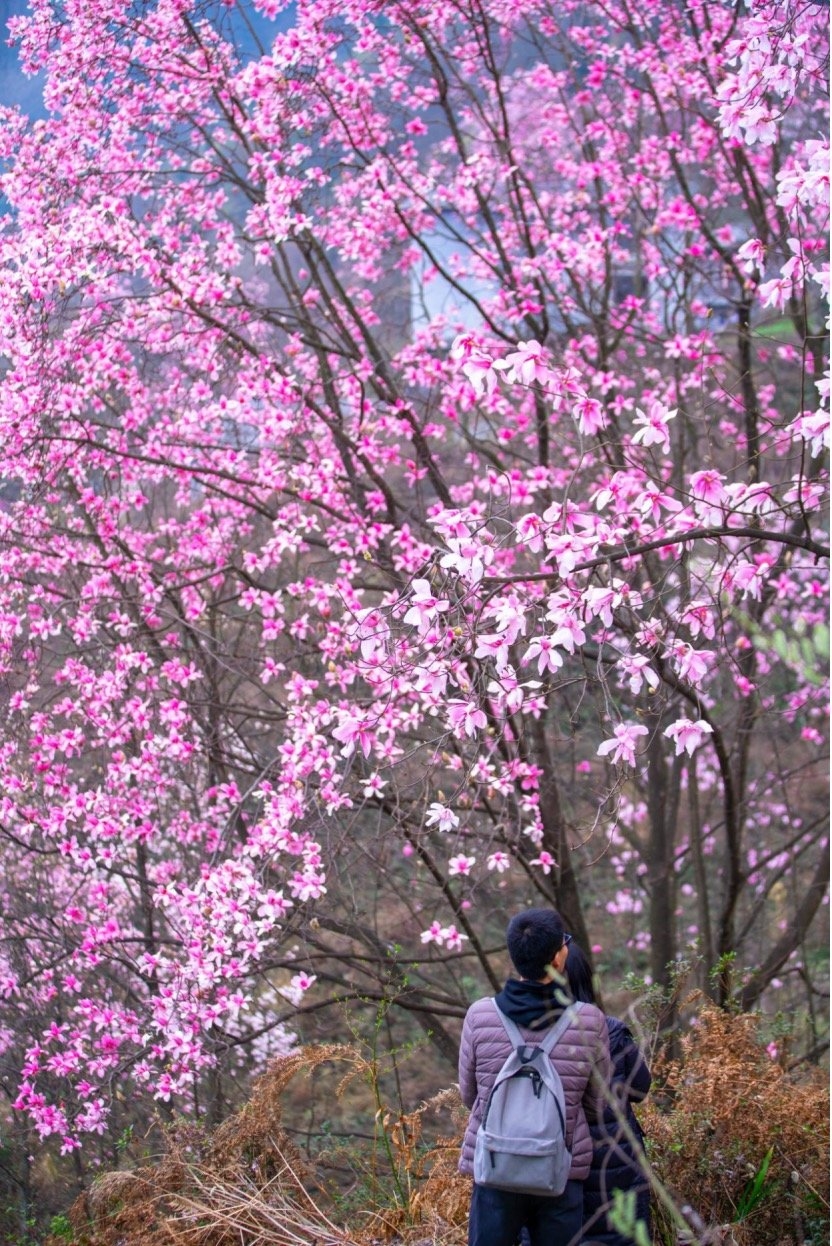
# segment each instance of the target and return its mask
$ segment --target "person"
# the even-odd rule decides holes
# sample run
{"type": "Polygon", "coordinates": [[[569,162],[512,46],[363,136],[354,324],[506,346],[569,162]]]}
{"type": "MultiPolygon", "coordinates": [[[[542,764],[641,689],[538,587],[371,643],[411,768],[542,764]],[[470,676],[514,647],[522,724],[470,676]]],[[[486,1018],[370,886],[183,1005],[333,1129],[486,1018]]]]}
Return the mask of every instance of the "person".
{"type": "MultiPolygon", "coordinates": [[[[632,1246],[632,1238],[618,1232],[610,1225],[607,1214],[612,1202],[614,1189],[636,1191],[636,1218],[644,1221],[650,1234],[650,1207],[649,1186],[639,1159],[643,1149],[643,1132],[633,1110],[632,1104],[642,1101],[650,1090],[651,1072],[627,1025],[618,1018],[606,1016],[612,1067],[611,1089],[616,1106],[607,1101],[600,1118],[589,1125],[593,1141],[593,1155],[589,1173],[583,1187],[583,1242],[588,1246],[632,1246]],[[636,1147],[622,1129],[623,1119],[637,1143],[636,1147]]],[[[589,962],[578,944],[571,941],[564,964],[570,994],[573,998],[595,1006],[596,999],[589,962]]]]}
{"type": "MultiPolygon", "coordinates": [[[[608,1032],[603,1012],[589,1003],[572,1020],[549,1056],[562,1080],[566,1110],[565,1135],[572,1158],[566,1188],[560,1197],[522,1193],[474,1183],[469,1219],[469,1246],[514,1246],[524,1225],[528,1230],[531,1246],[569,1246],[580,1239],[583,1205],[582,1184],[589,1172],[593,1151],[588,1121],[603,1114],[603,1095],[611,1074],[608,1032]]],[[[497,1075],[513,1048],[494,1006],[517,1024],[525,1041],[531,1044],[559,1019],[569,1002],[563,975],[569,942],[560,915],[553,909],[530,909],[516,915],[509,923],[506,938],[508,952],[519,979],[510,978],[496,997],[479,999],[469,1008],[464,1022],[459,1055],[459,1088],[470,1115],[463,1141],[459,1170],[472,1176],[475,1141],[485,1105],[497,1075]]]]}

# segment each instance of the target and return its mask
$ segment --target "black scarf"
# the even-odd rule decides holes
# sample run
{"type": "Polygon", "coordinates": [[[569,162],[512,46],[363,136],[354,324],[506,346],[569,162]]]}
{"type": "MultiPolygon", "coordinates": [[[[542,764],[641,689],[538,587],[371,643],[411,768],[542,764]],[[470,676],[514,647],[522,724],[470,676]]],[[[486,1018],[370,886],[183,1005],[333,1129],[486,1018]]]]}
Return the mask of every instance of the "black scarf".
{"type": "Polygon", "coordinates": [[[547,1029],[559,1018],[564,1009],[564,1002],[567,997],[565,986],[557,982],[542,983],[533,981],[509,979],[500,993],[496,995],[495,1000],[501,1011],[519,1026],[537,1029],[547,1029]]]}

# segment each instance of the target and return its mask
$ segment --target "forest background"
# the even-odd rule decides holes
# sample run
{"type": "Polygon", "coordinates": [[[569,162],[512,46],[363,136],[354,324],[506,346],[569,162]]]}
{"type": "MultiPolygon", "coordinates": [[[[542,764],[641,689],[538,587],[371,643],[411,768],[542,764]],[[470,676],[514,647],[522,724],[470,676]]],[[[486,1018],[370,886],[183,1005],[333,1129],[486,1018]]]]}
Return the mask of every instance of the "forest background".
{"type": "Polygon", "coordinates": [[[554,904],[593,959],[610,1006],[648,998],[665,1033],[676,1027],[681,977],[727,1011],[761,1010],[771,1061],[803,1067],[828,1051],[828,372],[828,5],[809,3],[544,3],[540,0],[242,2],[34,0],[10,22],[11,42],[38,104],[0,109],[2,438],[0,525],[0,853],[0,1075],[4,1098],[0,1176],[10,1225],[53,1213],[162,1119],[224,1120],[271,1057],[351,1032],[420,1057],[397,1069],[410,1101],[453,1081],[460,1021],[470,1000],[502,982],[506,916],[528,904],[554,904]]]}

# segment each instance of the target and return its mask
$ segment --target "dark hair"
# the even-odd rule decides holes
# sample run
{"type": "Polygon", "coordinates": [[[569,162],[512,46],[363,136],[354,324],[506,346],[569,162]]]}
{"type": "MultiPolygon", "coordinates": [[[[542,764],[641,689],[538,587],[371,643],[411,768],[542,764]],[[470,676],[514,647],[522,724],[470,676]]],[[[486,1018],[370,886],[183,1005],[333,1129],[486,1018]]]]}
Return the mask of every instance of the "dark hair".
{"type": "Polygon", "coordinates": [[[545,976],[546,967],[564,944],[564,927],[560,916],[554,909],[530,909],[516,915],[511,920],[507,929],[506,940],[508,951],[515,969],[522,978],[539,981],[545,976]]]}
{"type": "Polygon", "coordinates": [[[565,971],[570,992],[574,1000],[592,1004],[596,1003],[591,967],[585,953],[574,940],[569,942],[565,971]]]}

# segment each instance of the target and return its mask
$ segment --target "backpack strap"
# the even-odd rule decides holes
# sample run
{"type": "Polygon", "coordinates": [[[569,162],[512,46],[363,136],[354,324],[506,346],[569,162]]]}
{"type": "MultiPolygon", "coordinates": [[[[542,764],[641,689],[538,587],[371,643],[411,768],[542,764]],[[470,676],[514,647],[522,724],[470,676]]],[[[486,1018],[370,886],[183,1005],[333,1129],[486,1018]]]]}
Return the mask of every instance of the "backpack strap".
{"type": "MultiPolygon", "coordinates": [[[[542,1052],[549,1054],[573,1021],[578,1013],[583,1007],[583,1001],[575,1001],[567,1007],[556,1023],[547,1031],[542,1041],[531,1045],[539,1047],[542,1052]]],[[[493,996],[492,998],[495,1009],[515,1050],[522,1047],[529,1046],[515,1022],[503,1013],[493,996]]]]}
{"type": "Polygon", "coordinates": [[[583,1007],[583,1001],[573,1001],[567,1008],[539,1045],[542,1051],[547,1054],[551,1053],[554,1047],[575,1019],[583,1007]]]}

